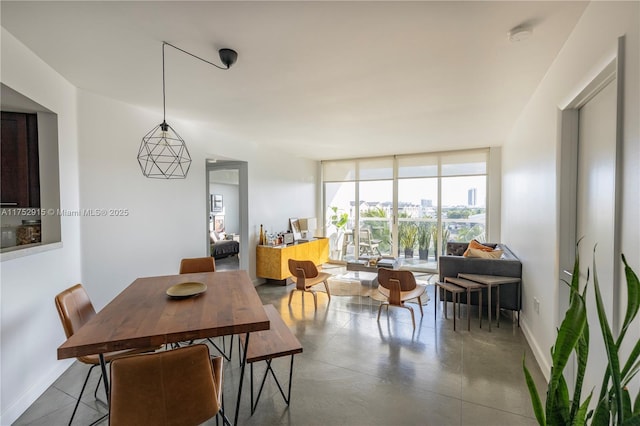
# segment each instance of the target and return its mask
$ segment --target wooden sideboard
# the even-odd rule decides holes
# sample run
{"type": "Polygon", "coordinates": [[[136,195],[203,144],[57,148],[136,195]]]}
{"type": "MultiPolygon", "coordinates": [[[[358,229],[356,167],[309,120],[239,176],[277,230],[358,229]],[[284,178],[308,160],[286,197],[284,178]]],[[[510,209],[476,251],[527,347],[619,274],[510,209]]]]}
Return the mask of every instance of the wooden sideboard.
{"type": "Polygon", "coordinates": [[[291,276],[288,266],[288,259],[305,260],[311,260],[317,265],[328,262],[329,243],[327,238],[319,238],[306,242],[301,242],[290,245],[269,246],[263,245],[258,245],[256,251],[256,273],[257,277],[281,281],[285,280],[291,276]]]}

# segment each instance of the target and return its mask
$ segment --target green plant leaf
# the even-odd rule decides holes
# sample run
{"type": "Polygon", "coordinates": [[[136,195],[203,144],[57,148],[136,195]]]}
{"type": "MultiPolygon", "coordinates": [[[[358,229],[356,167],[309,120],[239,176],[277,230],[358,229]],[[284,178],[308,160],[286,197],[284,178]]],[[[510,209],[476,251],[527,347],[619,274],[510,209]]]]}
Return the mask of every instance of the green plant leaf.
{"type": "Polygon", "coordinates": [[[608,400],[607,398],[602,398],[599,402],[596,408],[593,418],[591,426],[609,426],[610,414],[608,400]]]}
{"type": "Polygon", "coordinates": [[[552,424],[564,424],[566,425],[571,423],[570,416],[570,399],[566,380],[563,375],[559,381],[556,393],[555,408],[554,406],[555,413],[554,417],[558,420],[551,423],[552,424]]]}
{"type": "Polygon", "coordinates": [[[634,416],[625,420],[622,424],[622,426],[640,426],[640,415],[634,415],[634,416]]]}
{"type": "MultiPolygon", "coordinates": [[[[577,416],[580,408],[581,393],[585,375],[587,364],[589,348],[589,327],[588,322],[585,324],[583,332],[578,342],[576,349],[577,370],[576,375],[576,379],[574,389],[574,394],[570,416],[573,420],[577,416]]],[[[586,294],[586,285],[583,295],[583,299],[585,298],[586,294]]],[[[592,390],[588,399],[590,399],[593,392],[592,390]]]]}
{"type": "Polygon", "coordinates": [[[625,274],[627,285],[627,308],[622,328],[616,344],[620,346],[628,327],[635,318],[640,308],[640,283],[637,276],[629,266],[623,253],[621,257],[625,267],[625,274]]]}
{"type": "Polygon", "coordinates": [[[530,373],[525,364],[525,358],[523,355],[523,361],[522,363],[525,376],[525,380],[528,388],[534,412],[539,425],[544,426],[546,425],[544,410],[543,406],[534,381],[530,373]]]}
{"type": "Polygon", "coordinates": [[[636,415],[640,415],[640,392],[637,393],[636,398],[634,404],[633,414],[636,415]]]}
{"type": "Polygon", "coordinates": [[[621,375],[618,354],[618,348],[615,343],[613,337],[606,314],[600,291],[597,273],[595,257],[595,247],[594,249],[594,258],[593,262],[594,274],[594,285],[596,300],[596,305],[598,317],[605,345],[607,356],[609,363],[608,367],[612,384],[614,401],[611,401],[617,409],[617,413],[618,423],[620,424],[624,421],[623,406],[621,392],[621,375]]]}
{"type": "Polygon", "coordinates": [[[583,404],[579,408],[574,417],[572,417],[573,421],[572,422],[572,426],[581,426],[586,425],[586,421],[590,416],[592,412],[588,410],[589,405],[592,397],[592,391],[583,404]]]}
{"type": "Polygon", "coordinates": [[[623,379],[629,376],[631,371],[634,367],[634,363],[639,362],[640,352],[640,339],[634,347],[631,352],[628,359],[623,368],[621,372],[623,379]]]}
{"type": "MultiPolygon", "coordinates": [[[[556,391],[562,377],[563,371],[572,352],[576,346],[583,332],[586,322],[586,309],[584,300],[579,293],[572,291],[573,296],[570,305],[560,326],[554,347],[552,357],[553,364],[551,378],[549,384],[548,396],[555,396],[556,391]]],[[[551,411],[553,402],[547,398],[547,414],[551,411]]]]}
{"type": "Polygon", "coordinates": [[[627,387],[620,389],[622,402],[623,404],[622,406],[623,418],[627,419],[632,417],[632,404],[630,396],[627,387]]]}
{"type": "Polygon", "coordinates": [[[623,374],[622,377],[622,386],[624,387],[628,385],[629,383],[636,375],[640,370],[640,360],[638,360],[631,368],[628,372],[627,374],[623,374]]]}

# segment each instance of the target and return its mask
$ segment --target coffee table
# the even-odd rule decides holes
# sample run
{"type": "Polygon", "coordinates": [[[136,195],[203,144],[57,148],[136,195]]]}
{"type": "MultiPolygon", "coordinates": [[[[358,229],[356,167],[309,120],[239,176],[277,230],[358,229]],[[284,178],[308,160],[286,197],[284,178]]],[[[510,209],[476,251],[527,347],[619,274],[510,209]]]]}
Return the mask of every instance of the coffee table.
{"type": "Polygon", "coordinates": [[[361,271],[348,271],[344,274],[343,274],[335,278],[359,281],[364,285],[368,285],[373,288],[375,282],[377,287],[377,272],[365,271],[361,271]]]}

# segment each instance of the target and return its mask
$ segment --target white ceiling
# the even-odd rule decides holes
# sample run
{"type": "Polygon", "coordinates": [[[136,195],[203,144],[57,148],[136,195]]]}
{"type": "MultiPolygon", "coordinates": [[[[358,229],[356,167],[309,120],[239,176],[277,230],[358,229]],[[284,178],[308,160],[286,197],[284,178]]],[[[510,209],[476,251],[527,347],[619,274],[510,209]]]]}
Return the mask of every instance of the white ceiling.
{"type": "Polygon", "coordinates": [[[1,25],[77,87],[159,112],[158,123],[162,115],[161,64],[162,40],[219,64],[217,49],[228,46],[239,52],[238,62],[229,71],[221,71],[168,47],[166,52],[167,122],[176,117],[208,122],[231,140],[246,140],[296,153],[303,158],[328,159],[420,152],[501,145],[587,5],[580,1],[362,2],[299,1],[295,2],[176,2],[154,1],[128,2],[1,1],[1,25]],[[533,26],[533,37],[520,43],[509,43],[506,32],[521,23],[533,26]]]}

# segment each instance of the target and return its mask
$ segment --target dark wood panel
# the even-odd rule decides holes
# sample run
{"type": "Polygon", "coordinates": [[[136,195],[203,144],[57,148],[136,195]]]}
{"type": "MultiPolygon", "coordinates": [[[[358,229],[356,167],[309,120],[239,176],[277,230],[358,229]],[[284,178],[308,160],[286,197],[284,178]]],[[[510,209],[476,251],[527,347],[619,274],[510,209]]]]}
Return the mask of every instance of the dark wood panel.
{"type": "Polygon", "coordinates": [[[37,115],[33,114],[2,112],[0,144],[1,172],[1,190],[0,200],[5,206],[26,207],[40,207],[39,150],[38,146],[37,115]]]}
{"type": "Polygon", "coordinates": [[[1,172],[1,202],[5,205],[13,205],[17,207],[28,207],[29,201],[28,159],[26,114],[2,112],[0,144],[1,172]]]}
{"type": "Polygon", "coordinates": [[[37,114],[27,114],[27,140],[28,162],[29,197],[29,207],[40,207],[40,185],[39,162],[39,147],[37,119],[37,114]]]}

